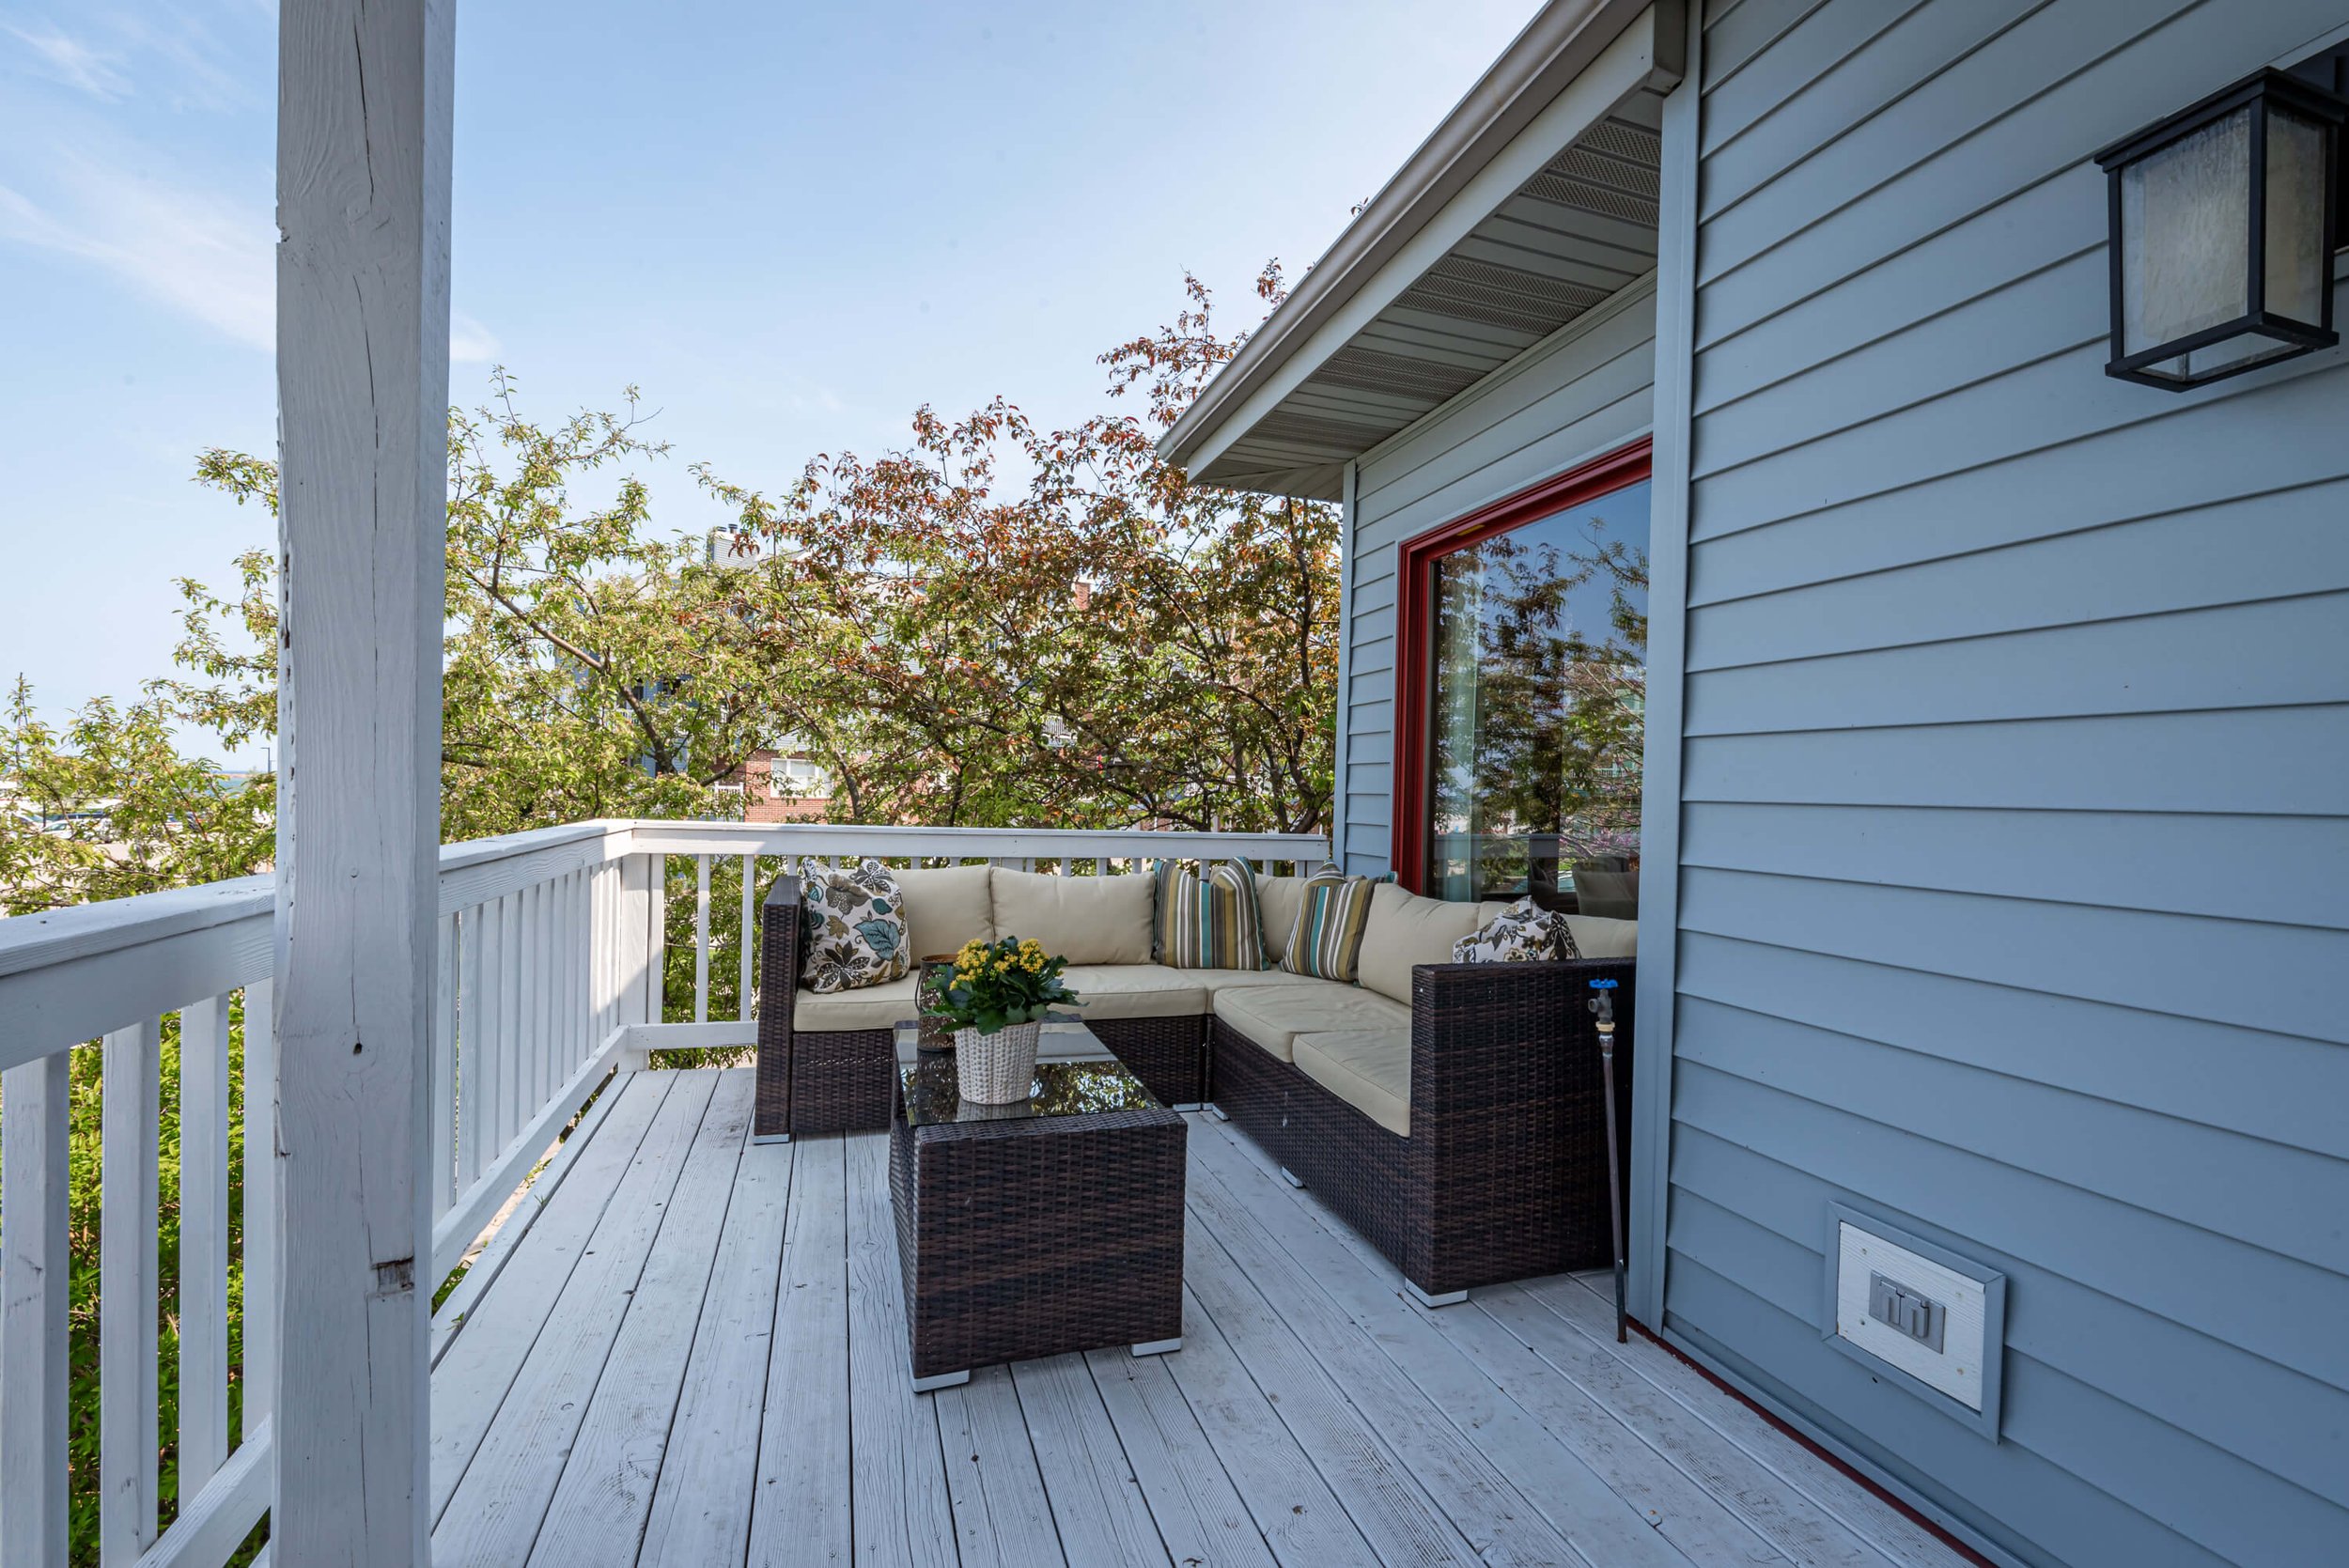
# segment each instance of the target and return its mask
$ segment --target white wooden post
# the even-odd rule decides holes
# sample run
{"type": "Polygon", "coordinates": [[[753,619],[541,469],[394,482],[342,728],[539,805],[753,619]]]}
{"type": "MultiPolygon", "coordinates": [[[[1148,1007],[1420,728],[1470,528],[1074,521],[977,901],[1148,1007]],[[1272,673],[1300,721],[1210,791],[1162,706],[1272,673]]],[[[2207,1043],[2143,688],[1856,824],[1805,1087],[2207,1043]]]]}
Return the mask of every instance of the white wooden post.
{"type": "Polygon", "coordinates": [[[70,1265],[69,1241],[69,1153],[70,1057],[61,1050],[0,1074],[0,1498],[8,1517],[0,1531],[0,1568],[54,1568],[68,1560],[68,1433],[70,1265]]]}
{"type": "Polygon", "coordinates": [[[279,1563],[414,1568],[428,1561],[428,1281],[429,1034],[433,1010],[445,520],[450,156],[454,0],[285,0],[280,12],[277,363],[281,455],[281,680],[276,945],[282,1332],[271,1550],[279,1563]]]}

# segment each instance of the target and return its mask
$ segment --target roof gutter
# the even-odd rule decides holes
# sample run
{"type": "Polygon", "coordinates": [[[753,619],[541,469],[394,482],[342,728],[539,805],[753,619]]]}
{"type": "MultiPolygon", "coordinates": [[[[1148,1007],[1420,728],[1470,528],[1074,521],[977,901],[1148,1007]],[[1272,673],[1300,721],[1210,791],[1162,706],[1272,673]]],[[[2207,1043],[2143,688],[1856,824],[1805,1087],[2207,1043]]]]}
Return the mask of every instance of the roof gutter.
{"type": "MultiPolygon", "coordinates": [[[[1650,8],[1650,0],[1553,0],[1525,28],[1350,225],[1156,446],[1161,459],[1187,467],[1224,422],[1337,313],[1628,25],[1650,8]]],[[[1684,8],[1670,4],[1656,7],[1657,64],[1683,58],[1684,8]]]]}

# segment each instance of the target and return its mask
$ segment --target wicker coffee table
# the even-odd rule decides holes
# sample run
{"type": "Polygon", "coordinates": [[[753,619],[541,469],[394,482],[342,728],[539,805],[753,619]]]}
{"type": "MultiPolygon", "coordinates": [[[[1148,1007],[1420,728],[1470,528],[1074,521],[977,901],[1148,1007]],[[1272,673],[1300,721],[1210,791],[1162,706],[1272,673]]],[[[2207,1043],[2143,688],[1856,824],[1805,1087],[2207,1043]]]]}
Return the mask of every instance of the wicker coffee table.
{"type": "Polygon", "coordinates": [[[908,1315],[913,1388],[918,1392],[962,1383],[976,1366],[1127,1343],[1140,1356],[1180,1349],[1186,1125],[1078,1023],[1047,1025],[1034,1096],[1011,1108],[961,1105],[952,1053],[917,1055],[910,1022],[897,1027],[898,1063],[891,1131],[891,1188],[908,1315]]]}

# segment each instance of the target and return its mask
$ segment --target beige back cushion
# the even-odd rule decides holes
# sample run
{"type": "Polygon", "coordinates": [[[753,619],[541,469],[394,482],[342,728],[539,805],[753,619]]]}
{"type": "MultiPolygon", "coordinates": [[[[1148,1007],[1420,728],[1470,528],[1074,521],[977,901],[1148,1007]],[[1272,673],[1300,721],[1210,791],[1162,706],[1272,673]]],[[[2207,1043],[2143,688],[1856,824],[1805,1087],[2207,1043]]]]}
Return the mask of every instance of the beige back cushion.
{"type": "Polygon", "coordinates": [[[1638,925],[1637,920],[1569,914],[1564,917],[1581,956],[1587,958],[1636,958],[1638,925]]]}
{"type": "Polygon", "coordinates": [[[894,871],[906,914],[910,955],[916,962],[933,955],[952,955],[970,940],[993,940],[990,866],[978,865],[948,868],[894,871]]]}
{"type": "Polygon", "coordinates": [[[1408,1005],[1411,999],[1411,970],[1416,965],[1451,963],[1454,944],[1481,925],[1480,905],[1444,901],[1412,894],[1395,884],[1381,884],[1373,890],[1370,911],[1358,959],[1357,973],[1360,984],[1408,1005]]]}
{"type": "Polygon", "coordinates": [[[995,938],[1034,939],[1050,954],[1066,957],[1072,964],[1147,964],[1152,961],[1155,877],[1140,874],[1073,877],[1021,872],[994,867],[991,884],[995,938]]]}
{"type": "Polygon", "coordinates": [[[1255,882],[1267,960],[1277,966],[1284,955],[1302,903],[1307,877],[1260,877],[1255,882]]]}

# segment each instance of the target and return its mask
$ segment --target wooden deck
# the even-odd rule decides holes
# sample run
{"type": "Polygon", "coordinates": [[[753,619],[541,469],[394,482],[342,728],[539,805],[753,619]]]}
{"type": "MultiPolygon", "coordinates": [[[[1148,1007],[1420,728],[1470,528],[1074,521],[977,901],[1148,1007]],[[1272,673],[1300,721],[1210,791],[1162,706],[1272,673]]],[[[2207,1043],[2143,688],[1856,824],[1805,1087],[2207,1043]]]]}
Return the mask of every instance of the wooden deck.
{"type": "Polygon", "coordinates": [[[608,1090],[503,1236],[486,1251],[436,1321],[431,1498],[436,1561],[489,1568],[807,1563],[1281,1565],[1310,1568],[1478,1561],[1621,1568],[1787,1562],[1872,1568],[1961,1561],[1926,1532],[1651,1343],[1614,1344],[1605,1280],[1563,1276],[1476,1293],[1467,1304],[1431,1312],[1406,1299],[1395,1270],[1276,1175],[1240,1135],[1207,1117],[1191,1117],[1184,1349],[1141,1360],[1121,1349],[981,1370],[968,1385],[919,1397],[910,1392],[881,1135],[750,1146],[748,1072],[637,1072],[608,1090]]]}

